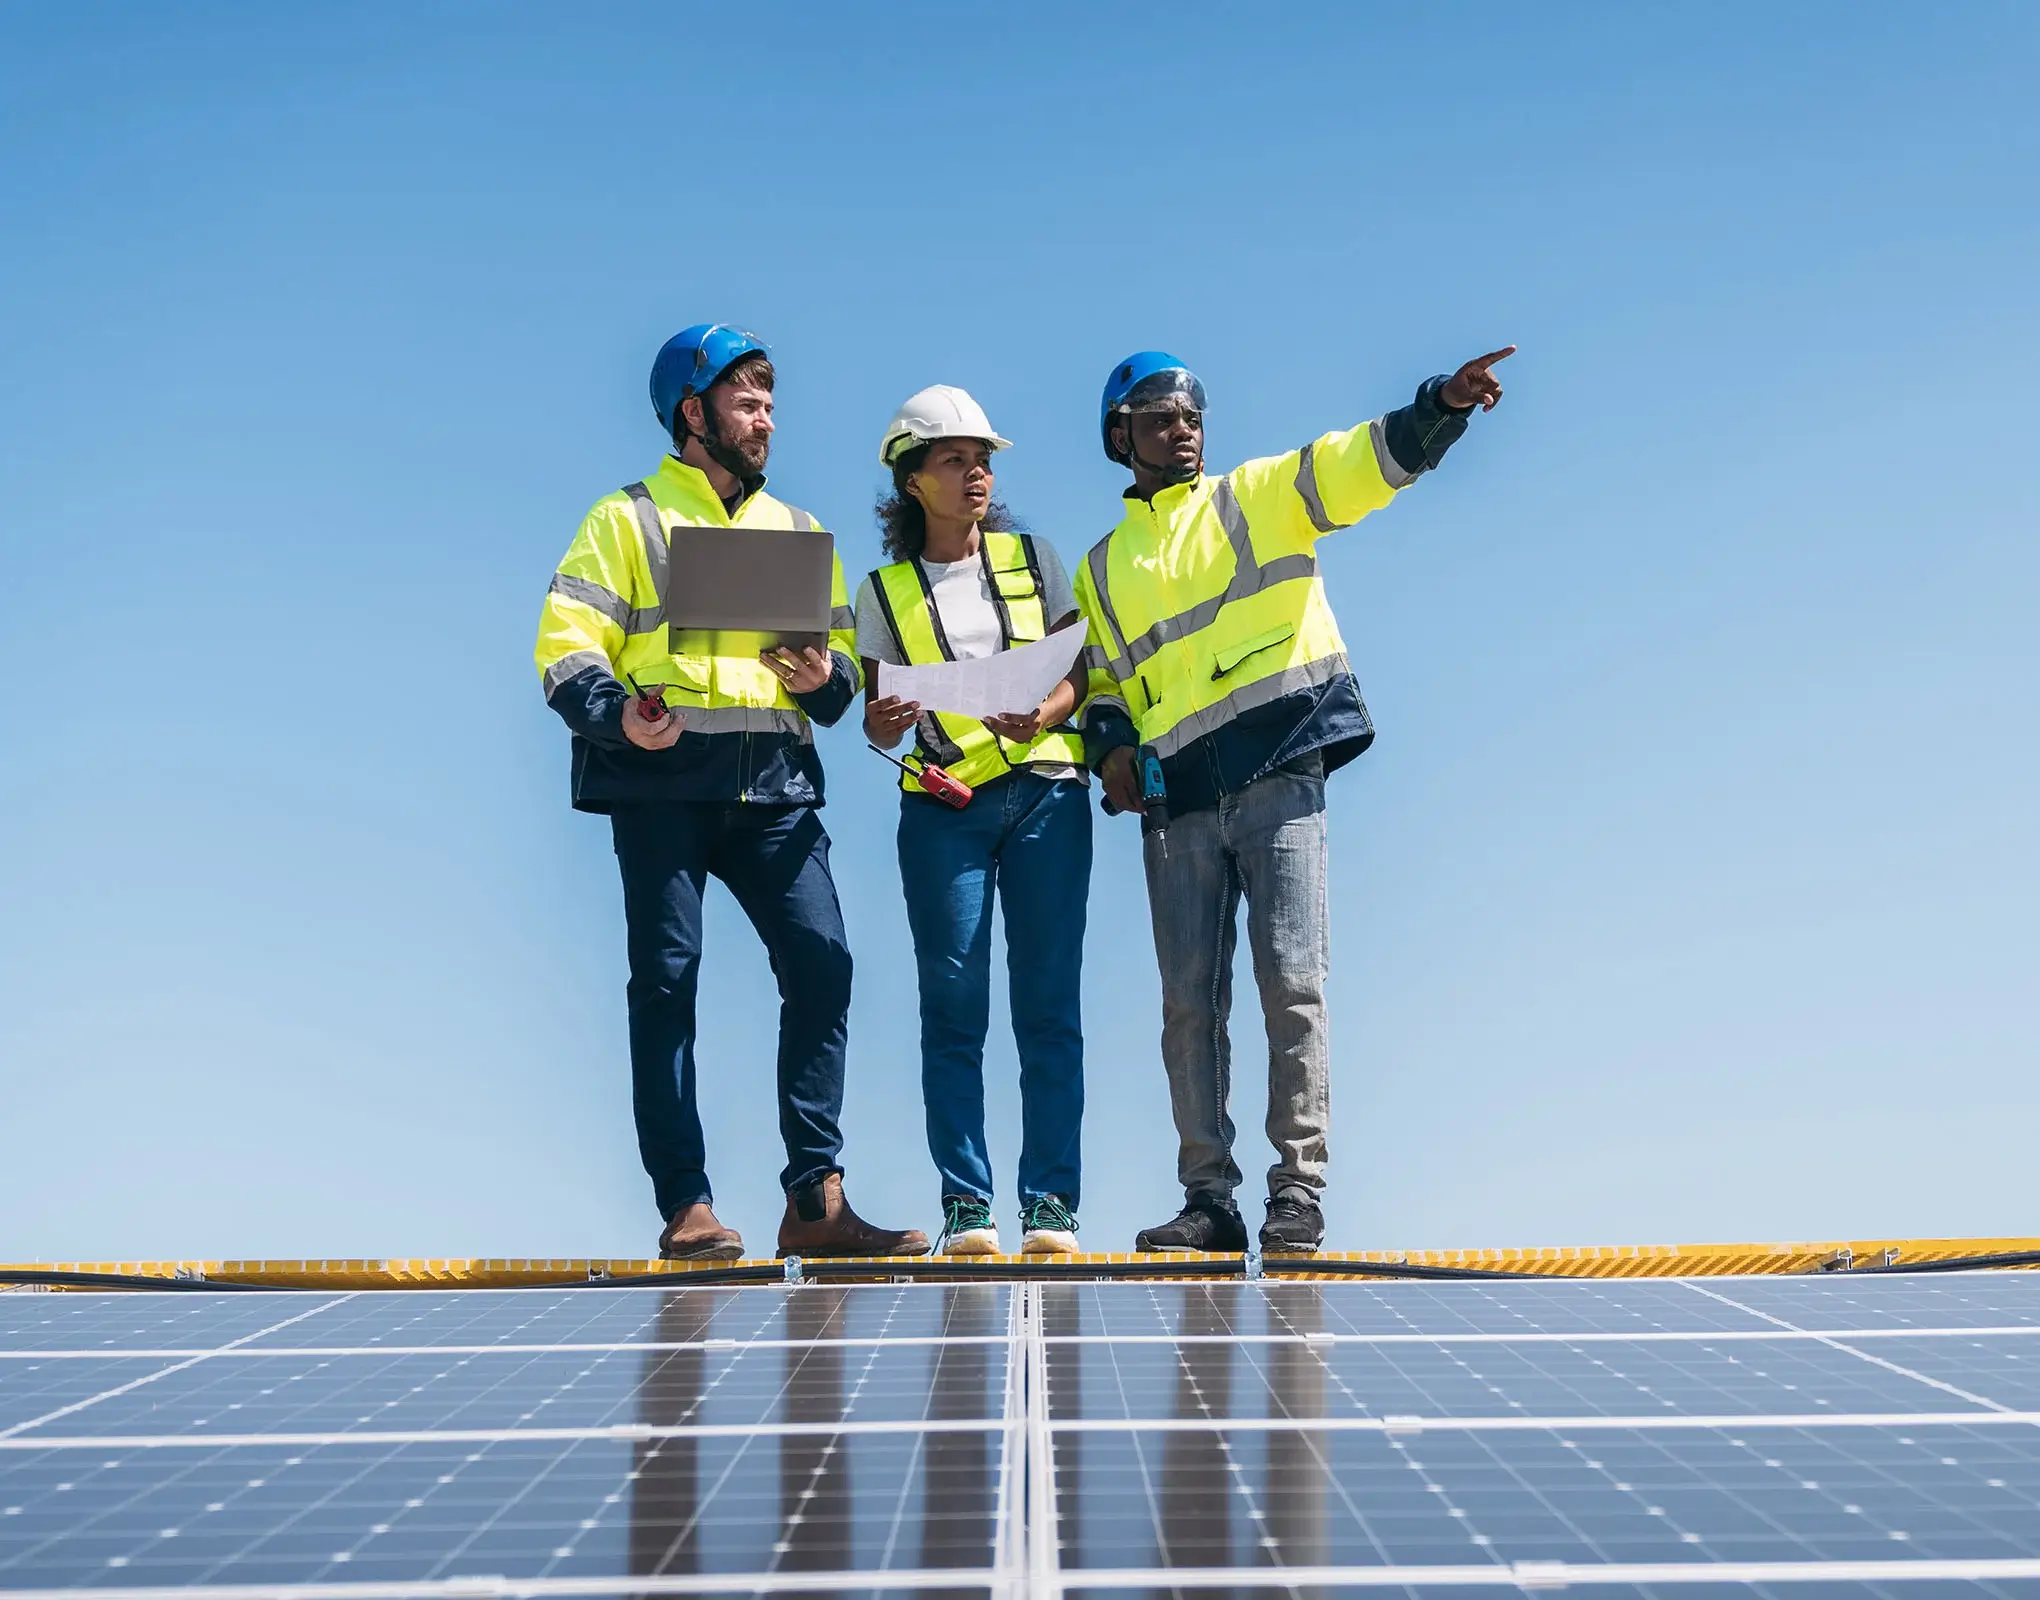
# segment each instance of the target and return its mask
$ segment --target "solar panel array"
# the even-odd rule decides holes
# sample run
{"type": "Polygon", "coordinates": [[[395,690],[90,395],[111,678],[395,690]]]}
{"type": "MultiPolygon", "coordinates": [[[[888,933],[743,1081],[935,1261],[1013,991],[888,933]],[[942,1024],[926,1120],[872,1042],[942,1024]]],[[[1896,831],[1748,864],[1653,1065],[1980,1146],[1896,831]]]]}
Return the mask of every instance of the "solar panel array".
{"type": "Polygon", "coordinates": [[[930,1590],[1045,1595],[1070,1591],[1528,1588],[1860,1585],[1886,1591],[2040,1594],[2040,1273],[1927,1278],[903,1285],[281,1294],[0,1294],[0,1591],[247,1592],[331,1596],[930,1590]]]}

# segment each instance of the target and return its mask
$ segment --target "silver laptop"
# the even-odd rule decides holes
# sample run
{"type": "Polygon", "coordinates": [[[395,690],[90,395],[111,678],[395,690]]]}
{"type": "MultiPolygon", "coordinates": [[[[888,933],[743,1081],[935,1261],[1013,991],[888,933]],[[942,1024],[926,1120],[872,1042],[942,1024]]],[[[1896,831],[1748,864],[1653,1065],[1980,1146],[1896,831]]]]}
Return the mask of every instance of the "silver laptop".
{"type": "Polygon", "coordinates": [[[833,538],[828,531],[682,526],[672,529],[669,541],[668,617],[675,650],[727,656],[748,655],[779,646],[825,648],[832,614],[833,538]]]}

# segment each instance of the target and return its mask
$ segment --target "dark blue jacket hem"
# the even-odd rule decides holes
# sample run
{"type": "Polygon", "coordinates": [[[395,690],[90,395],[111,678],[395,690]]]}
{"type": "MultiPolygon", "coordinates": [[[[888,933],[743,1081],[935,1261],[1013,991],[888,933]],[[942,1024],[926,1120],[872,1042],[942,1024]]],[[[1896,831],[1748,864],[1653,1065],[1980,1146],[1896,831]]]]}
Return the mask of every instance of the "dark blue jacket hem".
{"type": "MultiPolygon", "coordinates": [[[[621,732],[621,719],[630,695],[612,675],[592,667],[557,686],[548,702],[573,731],[570,790],[574,810],[607,815],[619,807],[664,802],[746,803],[773,806],[819,806],[825,803],[825,782],[820,756],[812,744],[783,733],[683,733],[671,748],[651,752],[631,745],[621,732]]],[[[839,718],[855,693],[845,660],[837,658],[830,682],[799,700],[812,719],[827,724],[839,718]]]]}

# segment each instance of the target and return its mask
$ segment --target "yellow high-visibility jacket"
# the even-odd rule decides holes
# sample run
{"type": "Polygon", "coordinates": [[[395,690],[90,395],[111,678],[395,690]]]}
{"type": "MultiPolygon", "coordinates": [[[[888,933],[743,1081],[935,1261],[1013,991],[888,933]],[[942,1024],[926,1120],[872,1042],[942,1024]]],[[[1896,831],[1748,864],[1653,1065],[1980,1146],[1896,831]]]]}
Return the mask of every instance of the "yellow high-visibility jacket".
{"type": "MultiPolygon", "coordinates": [[[[1046,729],[1030,743],[1017,744],[994,735],[979,719],[937,712],[931,716],[937,737],[932,741],[918,728],[915,757],[939,765],[973,789],[1010,771],[1036,764],[1083,767],[1082,737],[1070,726],[1046,729]]],[[[1040,563],[1029,535],[985,530],[981,535],[980,558],[984,565],[1005,648],[1042,639],[1048,631],[1040,563]]],[[[902,657],[910,666],[951,660],[920,562],[908,559],[872,572],[872,591],[902,657]]],[[[911,793],[926,792],[917,776],[903,772],[900,786],[911,793]]]]}
{"type": "MultiPolygon", "coordinates": [[[[1109,707],[1130,716],[1141,744],[1151,746],[1164,761],[1240,716],[1288,696],[1351,677],[1344,646],[1318,573],[1316,540],[1385,506],[1415,476],[1396,464],[1377,421],[1321,437],[1297,451],[1247,462],[1229,472],[1161,490],[1150,503],[1129,496],[1122,522],[1091,550],[1075,575],[1073,588],[1089,625],[1087,718],[1109,707]]],[[[1372,735],[1356,693],[1345,755],[1356,754],[1372,735]]]]}
{"type": "Polygon", "coordinates": [[[575,804],[601,812],[627,801],[662,799],[820,803],[822,782],[809,717],[832,724],[862,687],[840,558],[834,563],[830,644],[834,672],[829,684],[796,700],[755,652],[714,654],[750,638],[670,629],[666,619],[670,530],[683,526],[815,529],[813,517],[757,489],[730,514],[700,471],[668,455],[654,474],[602,499],[589,511],[553,578],[541,614],[535,661],[549,703],[575,731],[575,804]],[[666,703],[685,718],[685,734],[670,750],[644,751],[628,744],[620,730],[628,677],[646,690],[663,690],[666,703]]]}

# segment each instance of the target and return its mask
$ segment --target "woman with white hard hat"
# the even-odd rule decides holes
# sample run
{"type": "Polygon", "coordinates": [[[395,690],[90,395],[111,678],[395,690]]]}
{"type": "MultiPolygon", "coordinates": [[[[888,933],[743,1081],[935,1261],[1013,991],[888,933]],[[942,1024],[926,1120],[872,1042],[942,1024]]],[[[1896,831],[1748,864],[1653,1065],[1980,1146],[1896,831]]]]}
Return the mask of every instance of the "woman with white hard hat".
{"type": "Polygon", "coordinates": [[[930,711],[880,691],[880,667],[981,659],[1080,621],[1071,585],[1051,545],[1024,532],[993,494],[992,455],[1009,446],[964,390],[940,384],[909,397],[886,430],[879,455],[894,483],[876,507],[891,564],[870,574],[856,596],[857,637],[867,685],[864,730],[875,747],[891,751],[911,729],[916,742],[903,767],[898,852],[919,974],[923,1088],[930,1151],[941,1178],[944,1225],[938,1251],[958,1256],[999,1253],[985,1124],[982,1060],[989,1019],[991,922],[994,892],[1004,909],[1012,1016],[1021,1069],[1022,1132],[1017,1181],[1024,1254],[1076,1252],[1083,1080],[1080,1004],[1082,949],[1092,850],[1082,739],[1071,723],[1086,681],[1082,658],[1041,704],[982,720],[930,711]]]}

